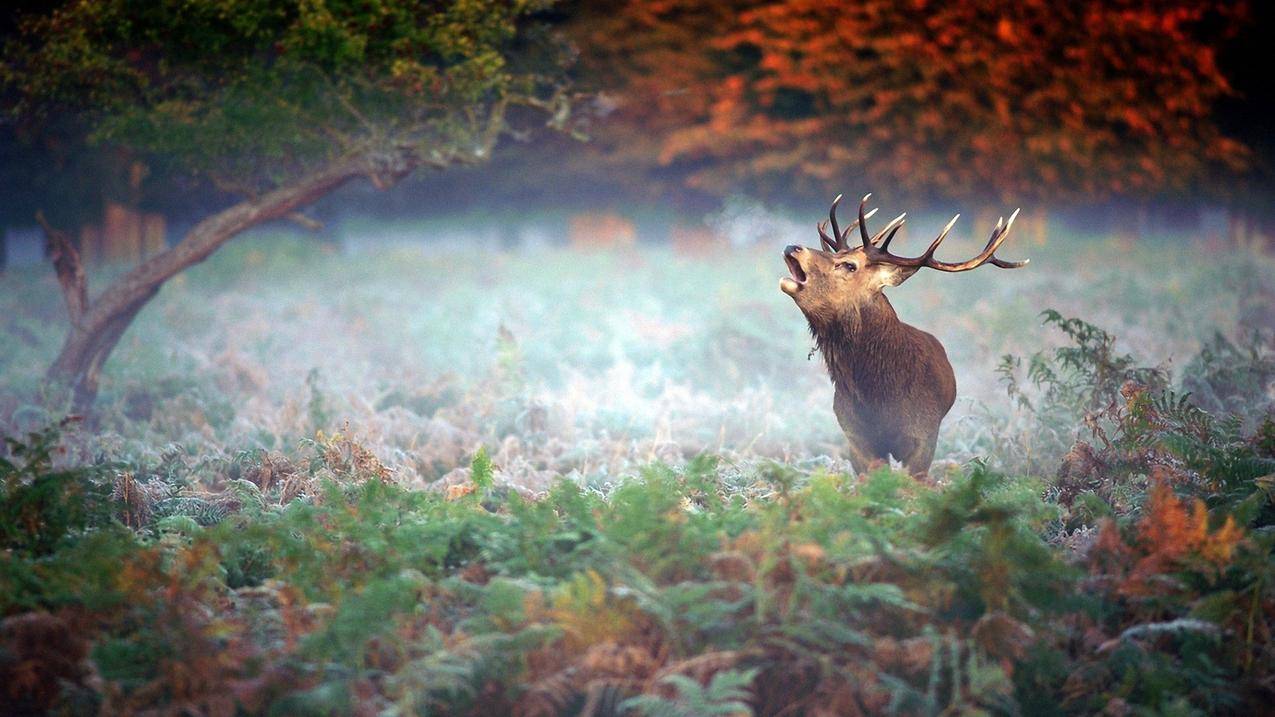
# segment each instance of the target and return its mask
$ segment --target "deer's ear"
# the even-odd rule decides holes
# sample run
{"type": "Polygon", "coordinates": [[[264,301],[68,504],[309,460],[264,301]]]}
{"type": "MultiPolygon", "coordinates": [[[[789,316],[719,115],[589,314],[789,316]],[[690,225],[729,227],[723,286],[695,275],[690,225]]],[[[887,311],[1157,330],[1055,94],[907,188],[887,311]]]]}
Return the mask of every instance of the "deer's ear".
{"type": "Polygon", "coordinates": [[[901,284],[917,272],[919,267],[903,267],[888,265],[881,272],[883,286],[897,286],[901,284]]]}

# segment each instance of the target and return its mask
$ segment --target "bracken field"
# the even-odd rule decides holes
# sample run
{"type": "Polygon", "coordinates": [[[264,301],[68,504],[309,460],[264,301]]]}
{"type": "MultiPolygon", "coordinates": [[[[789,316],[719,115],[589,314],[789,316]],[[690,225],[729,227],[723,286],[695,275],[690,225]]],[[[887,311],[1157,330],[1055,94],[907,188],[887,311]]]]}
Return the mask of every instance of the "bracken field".
{"type": "Polygon", "coordinates": [[[1131,242],[1056,231],[1045,244],[1011,240],[1002,254],[1033,259],[1025,270],[921,275],[889,294],[902,319],[939,336],[956,369],[960,398],[944,423],[929,485],[888,466],[849,466],[832,409],[832,389],[801,314],[777,288],[781,245],[813,235],[688,256],[656,244],[585,252],[550,245],[498,251],[472,242],[390,240],[431,233],[408,226],[327,245],[288,233],[255,232],[167,285],[140,315],[108,363],[95,416],[66,418],[67,399],[41,380],[65,332],[65,312],[52,271],[41,265],[0,274],[0,615],[0,698],[18,713],[471,715],[1260,714],[1275,704],[1275,391],[1275,262],[1263,255],[1171,236],[1131,242]]]}

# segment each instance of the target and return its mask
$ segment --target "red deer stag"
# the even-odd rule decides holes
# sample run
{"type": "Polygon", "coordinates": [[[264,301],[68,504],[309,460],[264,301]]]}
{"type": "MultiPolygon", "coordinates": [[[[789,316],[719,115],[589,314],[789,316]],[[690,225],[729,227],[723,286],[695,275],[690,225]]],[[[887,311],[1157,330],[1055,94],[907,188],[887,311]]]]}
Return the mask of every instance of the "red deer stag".
{"type": "Polygon", "coordinates": [[[874,212],[864,212],[870,194],[861,201],[857,220],[842,232],[835,213],[842,196],[836,197],[828,214],[833,236],[827,235],[825,222],[817,226],[825,250],[789,245],[783,252],[791,276],[781,279],[780,289],[791,297],[807,319],[835,387],[834,412],[848,440],[851,460],[857,471],[893,455],[913,476],[924,477],[929,471],[941,422],[952,406],[956,395],[955,376],[942,345],[934,336],[902,322],[881,290],[901,284],[923,266],[945,272],[966,272],[986,264],[1008,269],[1023,267],[1028,261],[1008,262],[995,257],[1016,216],[998,222],[983,252],[966,262],[950,263],[937,260],[933,256],[959,217],[954,217],[920,257],[900,257],[889,252],[890,243],[905,221],[902,214],[872,236],[865,223],[874,212]],[[849,247],[846,238],[857,225],[862,245],[849,247]]]}

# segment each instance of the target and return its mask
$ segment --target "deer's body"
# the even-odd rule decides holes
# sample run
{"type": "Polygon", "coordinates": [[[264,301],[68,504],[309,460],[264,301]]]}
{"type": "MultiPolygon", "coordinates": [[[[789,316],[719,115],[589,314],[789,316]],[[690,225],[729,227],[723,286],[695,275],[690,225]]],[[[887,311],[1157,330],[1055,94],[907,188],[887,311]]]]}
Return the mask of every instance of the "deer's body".
{"type": "Polygon", "coordinates": [[[855,320],[818,328],[815,336],[834,385],[834,413],[848,440],[852,464],[863,467],[892,455],[912,474],[925,474],[931,463],[941,422],[952,406],[956,396],[955,376],[942,345],[934,336],[900,321],[885,295],[879,295],[871,305],[862,309],[855,320]]]}
{"type": "Polygon", "coordinates": [[[952,226],[951,222],[922,257],[908,258],[889,254],[888,247],[904,218],[899,216],[874,237],[868,235],[863,203],[857,221],[842,233],[834,217],[839,196],[829,214],[834,234],[830,238],[820,225],[820,236],[827,251],[790,245],[783,254],[792,275],[781,280],[780,289],[790,295],[805,315],[834,385],[834,412],[848,440],[850,459],[858,471],[891,457],[902,462],[911,475],[925,476],[932,461],[940,425],[956,398],[955,376],[942,345],[934,336],[902,322],[881,289],[899,285],[923,266],[949,272],[964,271],[989,263],[1008,269],[1026,264],[1001,261],[994,256],[1012,223],[999,223],[982,254],[966,262],[950,263],[935,260],[932,255],[952,226]],[[856,224],[861,229],[862,245],[851,248],[845,239],[856,224]]]}

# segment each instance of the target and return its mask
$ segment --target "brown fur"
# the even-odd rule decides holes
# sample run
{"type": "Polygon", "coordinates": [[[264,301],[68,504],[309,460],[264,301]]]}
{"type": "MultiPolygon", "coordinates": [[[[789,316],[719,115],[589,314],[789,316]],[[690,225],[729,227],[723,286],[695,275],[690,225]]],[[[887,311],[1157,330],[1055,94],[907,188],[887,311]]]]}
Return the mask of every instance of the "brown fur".
{"type": "Polygon", "coordinates": [[[782,281],[781,288],[791,296],[806,317],[835,387],[834,412],[849,442],[850,457],[857,471],[893,455],[912,475],[925,476],[932,461],[940,425],[956,398],[955,376],[942,346],[934,336],[900,321],[881,289],[904,282],[916,269],[869,262],[860,247],[835,253],[802,247],[788,247],[784,254],[795,276],[782,281]]]}

